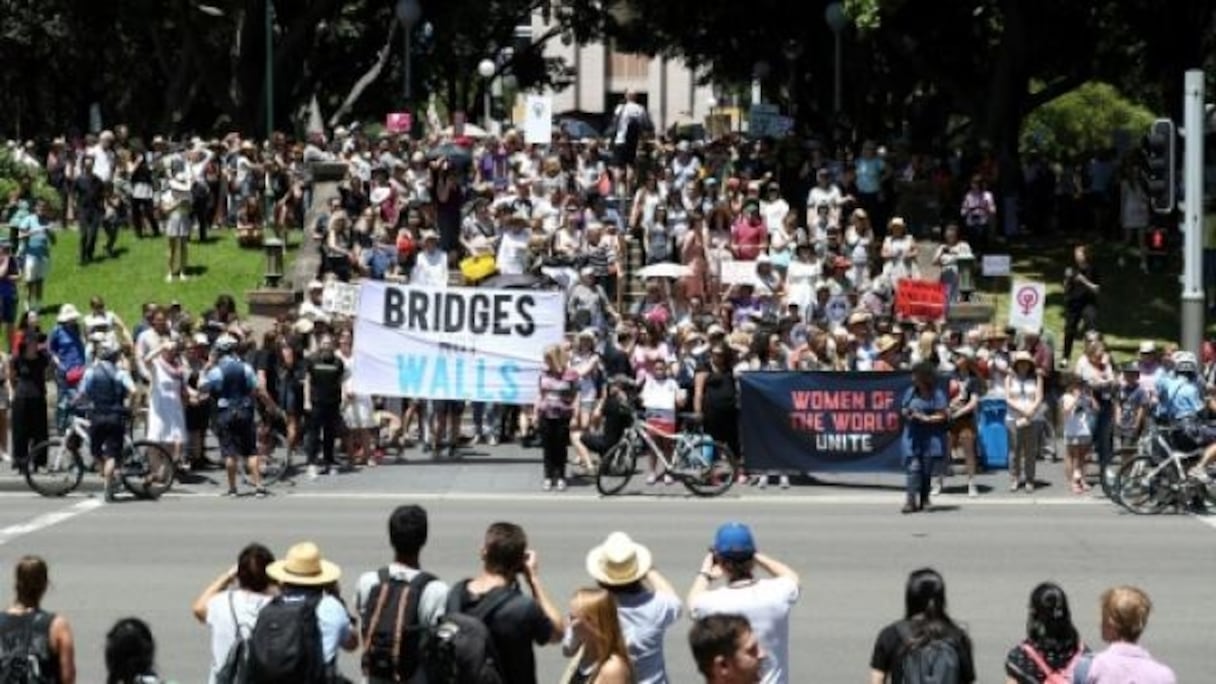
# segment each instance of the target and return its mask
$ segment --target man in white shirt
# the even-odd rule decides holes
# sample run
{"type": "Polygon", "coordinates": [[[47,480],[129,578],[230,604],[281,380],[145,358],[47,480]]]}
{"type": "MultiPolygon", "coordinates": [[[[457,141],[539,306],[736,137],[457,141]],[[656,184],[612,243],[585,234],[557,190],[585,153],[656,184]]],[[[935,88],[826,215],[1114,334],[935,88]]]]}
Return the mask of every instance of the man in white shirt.
{"type": "Polygon", "coordinates": [[[840,226],[840,213],[844,198],[838,186],[832,183],[829,169],[825,167],[817,170],[817,182],[808,193],[806,207],[807,225],[814,225],[817,218],[818,207],[822,204],[827,204],[829,208],[829,222],[840,226]]]}
{"type": "Polygon", "coordinates": [[[113,177],[115,166],[115,155],[113,150],[114,134],[107,130],[100,134],[97,145],[89,149],[88,154],[94,158],[93,173],[97,178],[104,182],[110,182],[113,177]]]}
{"type": "Polygon", "coordinates": [[[499,273],[505,275],[520,275],[526,272],[529,266],[529,244],[531,236],[528,213],[522,209],[517,211],[507,219],[505,229],[500,239],[496,261],[499,273]]]}
{"type": "Polygon", "coordinates": [[[409,281],[413,285],[441,288],[448,286],[448,262],[446,252],[439,248],[439,234],[433,230],[424,230],[421,234],[423,249],[418,255],[409,281]]]}
{"type": "Polygon", "coordinates": [[[705,559],[688,595],[688,605],[692,619],[697,620],[709,615],[740,615],[747,618],[763,652],[767,655],[761,680],[762,684],[786,684],[793,679],[789,670],[789,615],[800,594],[799,577],[789,566],[758,552],[751,530],[743,523],[729,522],[718,528],[711,551],[705,559]],[[758,566],[772,577],[759,579],[753,576],[758,566]],[[710,584],[720,578],[726,585],[710,591],[710,584]]]}

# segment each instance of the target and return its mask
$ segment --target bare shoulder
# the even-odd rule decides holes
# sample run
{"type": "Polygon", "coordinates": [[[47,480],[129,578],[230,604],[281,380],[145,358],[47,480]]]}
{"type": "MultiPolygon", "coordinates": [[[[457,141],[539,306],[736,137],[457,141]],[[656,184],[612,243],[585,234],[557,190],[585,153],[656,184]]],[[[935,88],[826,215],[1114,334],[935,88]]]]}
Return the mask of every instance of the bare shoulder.
{"type": "Polygon", "coordinates": [[[625,660],[618,655],[613,655],[600,666],[595,682],[598,684],[624,684],[631,681],[631,676],[628,664],[625,660]]]}

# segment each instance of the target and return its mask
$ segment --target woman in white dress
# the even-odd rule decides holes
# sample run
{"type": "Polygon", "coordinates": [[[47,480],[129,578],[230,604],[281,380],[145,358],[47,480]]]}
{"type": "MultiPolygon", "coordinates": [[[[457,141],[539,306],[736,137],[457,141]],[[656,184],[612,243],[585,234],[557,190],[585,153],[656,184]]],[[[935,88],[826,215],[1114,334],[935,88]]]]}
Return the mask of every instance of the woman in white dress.
{"type": "Polygon", "coordinates": [[[348,429],[347,454],[354,465],[366,465],[375,461],[370,460],[373,431],[377,426],[372,398],[368,395],[355,394],[353,390],[353,337],[350,329],[345,329],[340,333],[338,349],[335,354],[342,362],[344,367],[343,390],[343,418],[348,429]]]}
{"type": "Polygon", "coordinates": [[[807,321],[815,309],[815,284],[822,276],[822,263],[812,244],[804,241],[797,246],[794,260],[788,265],[786,283],[786,305],[797,305],[799,313],[803,321],[807,321]]]}
{"type": "Polygon", "coordinates": [[[182,460],[182,448],[187,434],[183,399],[188,371],[181,358],[180,347],[176,341],[167,341],[149,353],[145,360],[151,373],[151,384],[146,438],[150,441],[161,444],[169,453],[178,467],[185,467],[182,460]]]}
{"type": "Polygon", "coordinates": [[[907,231],[906,225],[903,219],[899,217],[893,217],[889,223],[889,235],[883,240],[882,251],[882,257],[884,261],[884,273],[893,284],[904,278],[919,279],[920,275],[918,261],[918,248],[915,240],[907,231]]]}

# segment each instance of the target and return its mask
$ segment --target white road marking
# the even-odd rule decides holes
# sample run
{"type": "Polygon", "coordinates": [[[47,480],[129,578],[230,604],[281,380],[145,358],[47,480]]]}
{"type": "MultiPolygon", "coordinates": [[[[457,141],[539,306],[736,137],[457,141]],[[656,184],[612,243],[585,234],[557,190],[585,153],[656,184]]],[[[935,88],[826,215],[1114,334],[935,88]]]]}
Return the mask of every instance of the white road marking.
{"type": "MultiPolygon", "coordinates": [[[[889,494],[833,494],[742,496],[727,494],[713,499],[693,497],[679,492],[601,497],[564,493],[422,492],[304,492],[296,491],[284,495],[284,498],[294,498],[327,500],[397,500],[408,499],[424,501],[533,502],[579,502],[596,501],[615,504],[650,503],[666,501],[712,501],[716,504],[830,505],[898,505],[904,501],[904,492],[893,492],[889,494]]],[[[1033,497],[979,498],[944,496],[934,500],[937,505],[966,507],[975,506],[1076,506],[1108,505],[1107,500],[1095,498],[1039,498],[1033,497]]]]}
{"type": "Polygon", "coordinates": [[[17,538],[55,525],[95,509],[103,505],[102,501],[98,499],[87,499],[76,503],[61,510],[42,514],[33,518],[26,522],[10,525],[0,530],[0,546],[17,538]]]}

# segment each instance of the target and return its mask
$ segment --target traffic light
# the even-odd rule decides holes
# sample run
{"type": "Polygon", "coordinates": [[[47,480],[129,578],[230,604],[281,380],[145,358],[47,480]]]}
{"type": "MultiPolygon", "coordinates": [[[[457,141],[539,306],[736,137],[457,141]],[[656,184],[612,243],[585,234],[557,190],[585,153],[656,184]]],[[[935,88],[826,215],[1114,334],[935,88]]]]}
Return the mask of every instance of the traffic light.
{"type": "Polygon", "coordinates": [[[1175,210],[1176,168],[1175,155],[1176,141],[1175,126],[1171,119],[1158,119],[1151,125],[1146,141],[1147,163],[1148,171],[1147,186],[1150,205],[1156,213],[1171,213],[1175,210]]]}

